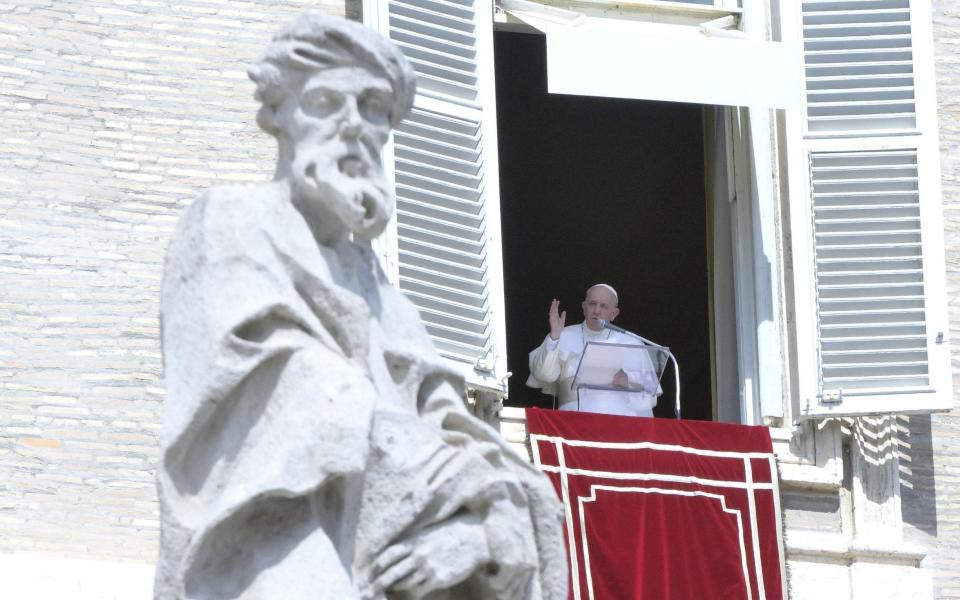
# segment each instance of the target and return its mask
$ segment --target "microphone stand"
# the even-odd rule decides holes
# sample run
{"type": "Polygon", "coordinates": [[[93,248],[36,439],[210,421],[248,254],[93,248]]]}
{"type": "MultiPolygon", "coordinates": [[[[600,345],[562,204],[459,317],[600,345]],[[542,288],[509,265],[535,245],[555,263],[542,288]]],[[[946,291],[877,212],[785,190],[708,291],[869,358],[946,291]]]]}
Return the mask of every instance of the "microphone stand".
{"type": "Polygon", "coordinates": [[[671,360],[674,366],[675,382],[675,413],[677,421],[681,419],[679,366],[675,357],[670,349],[645,338],[633,332],[620,327],[602,319],[597,319],[598,323],[604,328],[620,333],[632,336],[638,339],[646,345],[657,347],[664,349],[669,360],[671,360]]]}

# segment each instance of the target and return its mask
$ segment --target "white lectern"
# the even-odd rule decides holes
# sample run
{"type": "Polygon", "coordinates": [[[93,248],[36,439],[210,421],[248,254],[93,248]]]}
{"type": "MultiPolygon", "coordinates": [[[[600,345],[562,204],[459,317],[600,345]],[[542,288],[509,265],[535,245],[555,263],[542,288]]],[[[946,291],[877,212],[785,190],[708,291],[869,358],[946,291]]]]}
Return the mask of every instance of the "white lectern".
{"type": "Polygon", "coordinates": [[[653,416],[652,411],[662,390],[659,384],[669,356],[669,349],[653,345],[595,342],[588,342],[581,356],[576,373],[571,384],[577,392],[577,401],[568,410],[628,416],[653,416]],[[613,385],[614,378],[621,370],[626,374],[628,382],[625,388],[613,385]]]}

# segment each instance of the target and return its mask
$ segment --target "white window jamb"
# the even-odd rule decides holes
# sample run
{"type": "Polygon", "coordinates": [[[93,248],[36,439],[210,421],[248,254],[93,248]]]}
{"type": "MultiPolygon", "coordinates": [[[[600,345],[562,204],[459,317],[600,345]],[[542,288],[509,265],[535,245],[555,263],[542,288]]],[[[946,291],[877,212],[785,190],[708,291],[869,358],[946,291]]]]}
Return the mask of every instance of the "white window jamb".
{"type": "MultiPolygon", "coordinates": [[[[382,235],[372,241],[372,247],[390,283],[397,287],[399,279],[398,234],[396,209],[395,209],[382,235]]],[[[381,10],[381,2],[377,0],[362,0],[362,20],[365,25],[378,31],[383,32],[388,30],[388,12],[384,6],[381,10]]],[[[396,189],[393,132],[383,148],[381,154],[382,167],[392,189],[396,189]]]]}

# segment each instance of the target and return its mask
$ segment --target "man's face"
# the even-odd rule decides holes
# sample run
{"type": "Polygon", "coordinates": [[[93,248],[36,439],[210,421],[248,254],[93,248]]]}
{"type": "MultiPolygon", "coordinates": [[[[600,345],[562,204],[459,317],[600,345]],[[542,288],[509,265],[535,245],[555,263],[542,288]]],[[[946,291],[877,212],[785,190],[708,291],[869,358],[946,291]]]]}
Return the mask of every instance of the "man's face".
{"type": "Polygon", "coordinates": [[[585,322],[589,328],[595,331],[603,329],[598,322],[600,319],[611,322],[618,316],[619,312],[614,294],[604,287],[594,287],[589,290],[582,304],[583,311],[585,322]]]}
{"type": "Polygon", "coordinates": [[[387,80],[362,67],[347,65],[318,72],[307,78],[296,102],[284,108],[292,113],[283,116],[282,127],[291,137],[295,154],[292,161],[292,174],[299,191],[307,202],[320,203],[337,217],[346,228],[362,239],[371,239],[382,233],[393,213],[395,199],[382,167],[380,153],[390,134],[389,114],[393,99],[393,92],[387,80]]]}

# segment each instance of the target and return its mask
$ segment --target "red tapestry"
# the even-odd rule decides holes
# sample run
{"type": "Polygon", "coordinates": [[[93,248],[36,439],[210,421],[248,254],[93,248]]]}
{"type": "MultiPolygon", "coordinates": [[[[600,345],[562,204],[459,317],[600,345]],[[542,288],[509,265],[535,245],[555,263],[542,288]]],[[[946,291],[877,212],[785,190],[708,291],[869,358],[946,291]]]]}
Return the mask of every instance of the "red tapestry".
{"type": "Polygon", "coordinates": [[[564,504],[570,575],[570,597],[576,600],[785,599],[785,583],[777,476],[768,428],[695,421],[677,421],[531,409],[526,412],[534,463],[551,479],[564,504]]]}

